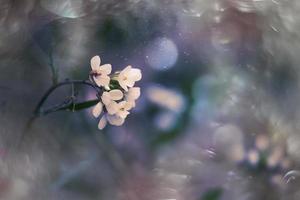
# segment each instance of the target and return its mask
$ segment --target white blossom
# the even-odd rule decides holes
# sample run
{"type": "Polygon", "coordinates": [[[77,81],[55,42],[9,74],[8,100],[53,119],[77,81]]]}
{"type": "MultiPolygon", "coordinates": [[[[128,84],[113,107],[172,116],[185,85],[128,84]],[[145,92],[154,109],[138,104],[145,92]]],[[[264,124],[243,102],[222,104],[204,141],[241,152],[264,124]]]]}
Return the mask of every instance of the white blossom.
{"type": "Polygon", "coordinates": [[[104,115],[103,115],[98,124],[98,127],[101,131],[107,124],[108,121],[111,125],[120,126],[124,123],[125,119],[124,119],[119,116],[115,115],[106,114],[104,115]]]}
{"type": "Polygon", "coordinates": [[[114,101],[121,100],[123,98],[123,94],[121,90],[116,89],[108,92],[103,92],[102,97],[101,96],[102,101],[106,108],[108,113],[111,114],[115,114],[118,110],[118,103],[114,101]]]}
{"type": "Polygon", "coordinates": [[[120,126],[124,123],[125,119],[120,117],[121,116],[115,115],[108,115],[106,116],[108,121],[111,125],[120,126]]]}
{"type": "Polygon", "coordinates": [[[109,123],[109,124],[117,126],[121,126],[130,112],[129,112],[135,105],[135,101],[139,98],[140,94],[140,87],[134,87],[135,82],[140,80],[142,77],[140,69],[134,68],[128,66],[123,70],[119,73],[115,73],[111,75],[114,80],[118,81],[119,85],[110,84],[111,79],[109,75],[110,75],[112,68],[110,64],[100,65],[101,61],[99,56],[94,56],[91,60],[91,65],[93,78],[95,82],[98,86],[103,88],[101,96],[98,103],[95,106],[92,111],[93,116],[97,118],[101,116],[97,127],[101,130],[109,123]],[[110,89],[109,85],[110,86],[117,89],[110,89]]]}
{"type": "Polygon", "coordinates": [[[106,105],[110,104],[113,101],[121,100],[123,98],[123,94],[121,90],[115,89],[113,90],[111,90],[107,92],[108,91],[103,92],[102,97],[101,95],[102,102],[106,105]]]}
{"type": "Polygon", "coordinates": [[[91,59],[90,63],[92,70],[93,78],[95,82],[98,86],[108,87],[110,82],[110,78],[108,75],[111,73],[112,67],[110,64],[99,65],[101,64],[101,60],[99,56],[95,56],[91,59]]]}
{"type": "Polygon", "coordinates": [[[141,70],[136,68],[132,68],[130,65],[121,71],[117,78],[117,80],[122,88],[126,91],[128,91],[128,87],[133,87],[136,81],[142,80],[141,79],[142,77],[141,70]]]}
{"type": "Polygon", "coordinates": [[[129,111],[132,107],[132,104],[130,102],[124,101],[120,101],[122,102],[118,103],[117,108],[117,113],[116,111],[115,115],[123,119],[125,119],[129,113],[129,111]]]}
{"type": "Polygon", "coordinates": [[[132,104],[132,107],[135,107],[135,101],[139,98],[141,93],[140,92],[140,88],[138,87],[132,87],[133,88],[129,88],[128,92],[125,95],[125,97],[126,101],[132,104]]]}
{"type": "MultiPolygon", "coordinates": [[[[98,127],[101,131],[107,124],[108,121],[111,125],[120,126],[123,124],[126,118],[129,113],[129,111],[132,107],[132,105],[130,102],[124,101],[117,103],[115,101],[111,101],[108,105],[105,105],[105,106],[107,110],[107,114],[104,114],[101,118],[98,124],[98,127]],[[112,111],[113,109],[113,113],[112,111]]],[[[94,108],[93,110],[93,114],[95,117],[99,117],[103,109],[103,105],[100,101],[94,108]]]]}

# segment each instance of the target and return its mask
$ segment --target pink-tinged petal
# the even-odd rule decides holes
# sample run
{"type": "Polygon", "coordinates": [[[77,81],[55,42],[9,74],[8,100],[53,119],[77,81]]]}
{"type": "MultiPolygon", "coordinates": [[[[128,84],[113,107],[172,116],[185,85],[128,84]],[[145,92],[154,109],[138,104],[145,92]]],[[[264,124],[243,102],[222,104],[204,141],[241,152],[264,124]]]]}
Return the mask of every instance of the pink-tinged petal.
{"type": "Polygon", "coordinates": [[[135,81],[137,81],[141,80],[142,76],[141,70],[136,68],[132,68],[130,71],[129,76],[129,78],[135,81]]]}
{"type": "Polygon", "coordinates": [[[111,99],[114,100],[121,100],[123,97],[123,92],[121,90],[115,89],[113,90],[112,90],[109,92],[110,96],[111,99]]]}
{"type": "Polygon", "coordinates": [[[131,102],[131,109],[135,107],[136,107],[136,105],[135,101],[131,101],[130,104],[131,102]]]}
{"type": "Polygon", "coordinates": [[[121,73],[125,74],[125,75],[129,73],[131,71],[132,67],[130,64],[129,66],[128,66],[121,71],[121,73]]]}
{"type": "Polygon", "coordinates": [[[99,117],[103,109],[103,104],[100,102],[96,104],[92,111],[93,116],[97,118],[98,117],[99,117]]]}
{"type": "Polygon", "coordinates": [[[94,77],[94,80],[96,84],[100,87],[101,86],[107,87],[108,86],[110,81],[110,77],[105,75],[101,75],[103,76],[98,76],[94,77]]]}
{"type": "Polygon", "coordinates": [[[115,114],[119,109],[119,107],[118,103],[117,103],[113,101],[111,101],[111,103],[107,105],[106,106],[107,112],[111,115],[115,114]]]}
{"type": "Polygon", "coordinates": [[[129,89],[128,94],[128,98],[131,100],[135,100],[139,98],[141,93],[140,90],[140,88],[138,87],[133,87],[129,89]]]}
{"type": "Polygon", "coordinates": [[[111,73],[112,69],[112,68],[111,64],[105,64],[101,66],[100,66],[99,70],[100,69],[102,73],[103,74],[107,75],[111,73]]]}
{"type": "Polygon", "coordinates": [[[90,61],[90,63],[92,70],[97,70],[99,67],[101,63],[101,60],[99,56],[94,56],[90,61]]]}
{"type": "Polygon", "coordinates": [[[127,104],[124,106],[125,110],[129,110],[133,108],[134,106],[135,108],[135,102],[133,101],[129,101],[125,103],[127,104]]]}
{"type": "Polygon", "coordinates": [[[127,71],[126,73],[125,69],[127,68],[124,69],[119,73],[118,78],[120,80],[124,80],[126,76],[127,71]]]}
{"type": "Polygon", "coordinates": [[[125,120],[122,118],[118,116],[114,115],[107,115],[107,119],[108,121],[111,125],[120,126],[124,123],[125,120]]]}
{"type": "Polygon", "coordinates": [[[126,86],[126,81],[125,81],[118,79],[119,85],[126,91],[128,91],[127,84],[126,86]]]}
{"type": "Polygon", "coordinates": [[[123,118],[127,118],[125,117],[129,114],[128,109],[129,111],[132,107],[132,104],[128,103],[130,102],[125,101],[121,101],[118,105],[119,105],[119,108],[118,115],[123,118]]]}
{"type": "Polygon", "coordinates": [[[134,80],[130,79],[129,79],[126,81],[126,85],[131,88],[132,87],[134,86],[135,82],[134,80]]]}
{"type": "Polygon", "coordinates": [[[109,92],[103,92],[102,97],[101,95],[101,99],[104,105],[109,105],[111,102],[111,100],[109,92]]]}
{"type": "Polygon", "coordinates": [[[120,108],[124,108],[127,102],[126,101],[122,101],[118,103],[118,104],[120,108]]]}
{"type": "Polygon", "coordinates": [[[105,116],[102,116],[102,117],[99,122],[98,124],[98,128],[101,130],[106,126],[107,122],[107,120],[105,116]]]}
{"type": "Polygon", "coordinates": [[[129,112],[125,110],[126,111],[119,111],[117,114],[120,118],[125,119],[129,113],[129,112]]]}

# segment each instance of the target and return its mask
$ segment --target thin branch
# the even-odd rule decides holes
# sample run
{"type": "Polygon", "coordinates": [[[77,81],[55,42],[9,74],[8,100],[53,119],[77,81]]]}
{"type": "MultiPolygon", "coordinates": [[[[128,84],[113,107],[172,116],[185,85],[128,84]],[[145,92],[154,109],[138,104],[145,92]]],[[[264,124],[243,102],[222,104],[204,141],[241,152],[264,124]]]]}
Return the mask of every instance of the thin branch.
{"type": "Polygon", "coordinates": [[[37,105],[34,111],[35,116],[40,114],[40,110],[43,105],[52,92],[56,89],[62,86],[67,85],[75,85],[73,84],[82,85],[86,85],[91,87],[97,91],[98,92],[102,89],[92,83],[88,81],[84,80],[67,80],[63,82],[61,82],[55,85],[48,89],[48,90],[41,99],[37,105]]]}
{"type": "Polygon", "coordinates": [[[95,99],[87,101],[75,103],[74,102],[72,98],[69,99],[69,100],[62,103],[58,104],[46,109],[44,109],[41,111],[39,113],[40,116],[48,114],[55,112],[64,110],[73,111],[84,109],[95,105],[99,102],[99,99],[95,99]]]}
{"type": "Polygon", "coordinates": [[[51,70],[52,76],[52,81],[53,85],[56,85],[58,81],[58,71],[57,67],[54,66],[53,60],[52,47],[51,48],[49,54],[49,65],[51,70]]]}
{"type": "MultiPolygon", "coordinates": [[[[40,101],[38,103],[34,110],[33,116],[31,117],[25,127],[24,131],[20,137],[19,141],[17,142],[17,146],[19,147],[24,139],[26,134],[31,127],[34,122],[39,116],[48,114],[57,111],[65,109],[67,109],[71,106],[72,106],[74,110],[75,106],[82,106],[82,102],[77,105],[74,103],[74,99],[73,97],[74,93],[72,91],[72,96],[69,100],[51,107],[42,112],[41,113],[41,108],[44,104],[53,91],[60,87],[67,85],[72,85],[72,87],[74,87],[74,85],[85,85],[93,88],[97,93],[101,92],[101,88],[98,87],[98,86],[91,82],[86,80],[66,80],[50,87],[42,97],[40,101]]],[[[95,101],[97,100],[92,100],[95,101]]]]}

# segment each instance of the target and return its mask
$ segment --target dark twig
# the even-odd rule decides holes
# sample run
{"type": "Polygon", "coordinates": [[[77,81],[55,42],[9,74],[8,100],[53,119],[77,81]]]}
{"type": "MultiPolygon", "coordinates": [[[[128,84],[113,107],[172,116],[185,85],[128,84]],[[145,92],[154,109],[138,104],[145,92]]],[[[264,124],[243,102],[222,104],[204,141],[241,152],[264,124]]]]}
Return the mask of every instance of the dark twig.
{"type": "Polygon", "coordinates": [[[67,109],[70,110],[74,110],[76,105],[74,101],[75,101],[75,98],[74,85],[85,85],[93,88],[97,93],[101,92],[101,88],[98,87],[98,86],[91,82],[86,80],[68,80],[61,82],[49,88],[38,103],[34,110],[33,116],[30,119],[26,125],[24,132],[23,132],[17,145],[19,147],[24,139],[26,134],[30,129],[33,123],[39,116],[44,115],[61,110],[67,109]],[[53,106],[42,111],[42,107],[46,101],[53,91],[60,87],[64,86],[66,85],[72,85],[72,96],[62,103],[53,106]],[[72,107],[73,108],[69,109],[71,105],[72,107]]]}
{"type": "Polygon", "coordinates": [[[91,87],[97,91],[97,94],[100,90],[101,92],[101,88],[100,88],[94,84],[88,81],[84,80],[67,80],[63,82],[61,82],[55,85],[48,89],[48,90],[41,99],[37,105],[34,111],[35,116],[36,115],[40,115],[40,110],[43,105],[51,93],[56,89],[62,86],[67,85],[76,85],[74,84],[81,85],[86,85],[91,87]]]}

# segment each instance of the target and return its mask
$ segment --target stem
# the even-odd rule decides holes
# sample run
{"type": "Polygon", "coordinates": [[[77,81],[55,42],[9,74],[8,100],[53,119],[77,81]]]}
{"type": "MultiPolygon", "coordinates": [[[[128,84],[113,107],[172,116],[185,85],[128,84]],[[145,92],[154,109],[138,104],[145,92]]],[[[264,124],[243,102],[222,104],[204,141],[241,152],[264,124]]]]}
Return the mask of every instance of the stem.
{"type": "Polygon", "coordinates": [[[40,110],[42,106],[52,92],[56,89],[62,86],[67,85],[72,85],[76,84],[80,85],[80,84],[89,86],[96,90],[97,92],[101,89],[99,87],[88,81],[84,80],[67,80],[63,82],[61,82],[55,85],[48,89],[48,90],[41,99],[37,105],[34,111],[35,116],[40,114],[40,110]]]}
{"type": "Polygon", "coordinates": [[[60,110],[62,108],[69,106],[70,104],[74,104],[73,93],[74,86],[75,84],[80,85],[86,85],[93,88],[97,92],[101,91],[101,88],[100,88],[91,82],[90,82],[86,80],[66,80],[50,87],[42,97],[41,99],[38,103],[34,110],[34,115],[30,118],[25,127],[25,129],[17,143],[17,147],[20,147],[22,142],[24,139],[26,134],[31,127],[34,122],[39,116],[60,110]],[[72,96],[70,100],[57,105],[52,107],[53,108],[48,109],[44,112],[41,113],[41,108],[47,99],[55,89],[65,85],[69,85],[71,84],[72,86],[72,96]]]}
{"type": "Polygon", "coordinates": [[[52,81],[53,85],[56,85],[58,81],[58,71],[57,67],[54,66],[53,61],[52,46],[49,54],[49,65],[51,70],[52,76],[52,81]]]}

